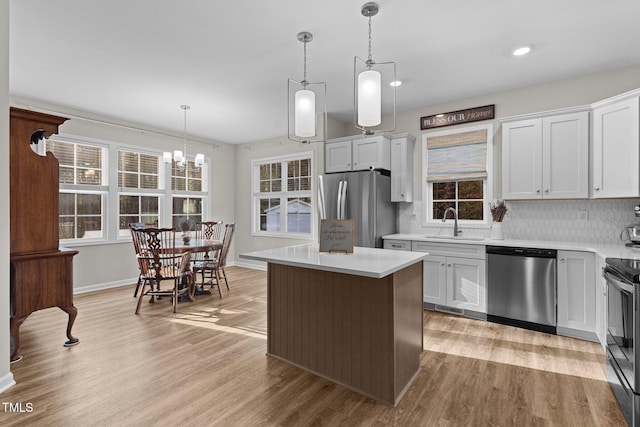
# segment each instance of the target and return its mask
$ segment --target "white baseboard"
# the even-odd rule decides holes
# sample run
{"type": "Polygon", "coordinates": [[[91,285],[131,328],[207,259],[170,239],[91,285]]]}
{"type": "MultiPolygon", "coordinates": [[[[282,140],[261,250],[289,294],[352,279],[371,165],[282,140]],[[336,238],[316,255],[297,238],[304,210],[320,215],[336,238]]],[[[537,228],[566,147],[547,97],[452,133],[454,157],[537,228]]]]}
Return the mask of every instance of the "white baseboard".
{"type": "Polygon", "coordinates": [[[239,262],[237,261],[233,264],[236,266],[252,269],[256,270],[267,271],[267,264],[265,263],[259,264],[261,265],[251,263],[239,262]]]}
{"type": "MultiPolygon", "coordinates": [[[[133,278],[120,280],[118,281],[103,283],[75,288],[74,287],[73,293],[74,295],[103,290],[124,286],[135,284],[139,278],[135,277],[133,278]]],[[[264,265],[260,265],[248,263],[236,262],[228,262],[226,266],[236,266],[259,270],[263,271],[267,271],[266,262],[264,265]]]]}
{"type": "Polygon", "coordinates": [[[73,293],[76,294],[81,294],[101,290],[130,285],[137,283],[138,277],[111,282],[110,282],[93,285],[85,286],[77,288],[74,288],[73,293]]]}
{"type": "Polygon", "coordinates": [[[0,380],[0,393],[1,393],[16,384],[12,373],[10,372],[3,376],[0,380]]]}
{"type": "Polygon", "coordinates": [[[557,329],[557,335],[559,335],[581,339],[596,342],[601,342],[597,336],[594,332],[578,330],[576,329],[558,326],[557,329]]]}

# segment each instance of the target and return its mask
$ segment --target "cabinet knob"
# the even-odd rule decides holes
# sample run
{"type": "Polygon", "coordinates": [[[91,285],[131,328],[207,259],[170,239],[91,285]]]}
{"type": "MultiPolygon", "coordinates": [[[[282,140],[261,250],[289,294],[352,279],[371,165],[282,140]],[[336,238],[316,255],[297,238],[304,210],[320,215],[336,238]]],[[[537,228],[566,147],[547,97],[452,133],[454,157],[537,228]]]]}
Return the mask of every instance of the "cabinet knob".
{"type": "Polygon", "coordinates": [[[545,189],[545,193],[549,193],[549,189],[545,189]]]}
{"type": "Polygon", "coordinates": [[[561,262],[565,262],[567,260],[565,258],[561,258],[560,260],[561,262]]]}
{"type": "Polygon", "coordinates": [[[540,193],[541,191],[542,190],[538,189],[537,188],[536,193],[540,193]]]}
{"type": "Polygon", "coordinates": [[[451,267],[453,265],[449,263],[448,266],[449,267],[451,267]]]}
{"type": "Polygon", "coordinates": [[[445,263],[442,263],[441,266],[445,266],[445,263]]]}
{"type": "Polygon", "coordinates": [[[600,191],[600,187],[595,187],[594,190],[596,191],[600,191]]]}

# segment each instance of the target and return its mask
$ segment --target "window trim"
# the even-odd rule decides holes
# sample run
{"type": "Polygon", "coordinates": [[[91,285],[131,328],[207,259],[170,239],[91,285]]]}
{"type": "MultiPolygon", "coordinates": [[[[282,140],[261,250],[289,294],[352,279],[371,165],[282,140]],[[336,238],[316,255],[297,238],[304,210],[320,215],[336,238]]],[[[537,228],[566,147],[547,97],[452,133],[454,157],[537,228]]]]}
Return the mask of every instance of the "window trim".
{"type": "Polygon", "coordinates": [[[479,125],[458,127],[444,130],[423,132],[421,149],[422,155],[422,179],[423,209],[423,227],[453,227],[453,221],[447,221],[443,223],[441,218],[433,218],[433,202],[432,191],[433,183],[427,181],[427,165],[428,167],[427,139],[431,137],[442,136],[481,130],[486,130],[487,134],[486,161],[487,173],[487,177],[483,182],[483,193],[484,197],[483,208],[483,221],[459,219],[459,225],[463,225],[468,228],[486,228],[490,227],[492,223],[492,219],[489,208],[489,204],[493,199],[494,172],[493,165],[493,123],[479,125]]]}
{"type": "MultiPolygon", "coordinates": [[[[251,160],[251,236],[260,237],[271,237],[312,241],[316,239],[317,232],[316,199],[314,196],[316,189],[314,177],[315,171],[313,151],[306,151],[278,156],[266,157],[251,160]],[[311,201],[310,216],[311,220],[310,233],[307,233],[263,231],[259,230],[260,216],[258,199],[267,198],[279,198],[286,201],[287,198],[304,197],[309,197],[311,201]],[[310,190],[303,192],[284,191],[265,193],[259,192],[259,165],[281,162],[295,161],[304,159],[309,159],[310,165],[310,190]]],[[[286,188],[285,185],[287,178],[287,174],[283,171],[281,179],[283,183],[282,188],[286,188]]]]}

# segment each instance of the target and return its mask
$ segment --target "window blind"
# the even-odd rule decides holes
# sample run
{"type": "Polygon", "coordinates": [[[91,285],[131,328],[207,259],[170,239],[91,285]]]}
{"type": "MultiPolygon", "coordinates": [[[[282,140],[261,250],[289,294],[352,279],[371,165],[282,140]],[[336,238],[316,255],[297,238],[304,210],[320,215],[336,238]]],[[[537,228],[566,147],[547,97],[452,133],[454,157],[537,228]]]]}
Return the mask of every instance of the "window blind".
{"type": "Polygon", "coordinates": [[[476,179],[483,179],[487,177],[487,130],[479,130],[432,137],[427,137],[427,182],[453,181],[476,179]]]}

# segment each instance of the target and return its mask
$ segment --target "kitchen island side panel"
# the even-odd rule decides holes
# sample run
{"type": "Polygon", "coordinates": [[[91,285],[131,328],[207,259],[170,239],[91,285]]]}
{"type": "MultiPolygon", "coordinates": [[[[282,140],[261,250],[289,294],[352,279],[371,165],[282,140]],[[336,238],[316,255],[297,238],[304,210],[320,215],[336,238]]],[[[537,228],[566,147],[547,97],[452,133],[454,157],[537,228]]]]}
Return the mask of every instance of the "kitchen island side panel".
{"type": "Polygon", "coordinates": [[[268,263],[268,354],[310,371],[382,402],[393,405],[419,369],[419,356],[422,346],[422,262],[418,263],[381,279],[268,263]],[[399,315],[399,311],[409,310],[413,315],[399,315]],[[413,327],[413,332],[403,331],[407,327],[413,327]],[[410,307],[411,297],[415,303],[410,307]]]}
{"type": "Polygon", "coordinates": [[[410,384],[419,369],[419,358],[424,346],[423,339],[423,310],[415,310],[416,305],[421,305],[423,300],[423,262],[419,262],[394,274],[394,315],[396,367],[395,379],[396,395],[401,397],[406,390],[406,386],[410,384]]]}

